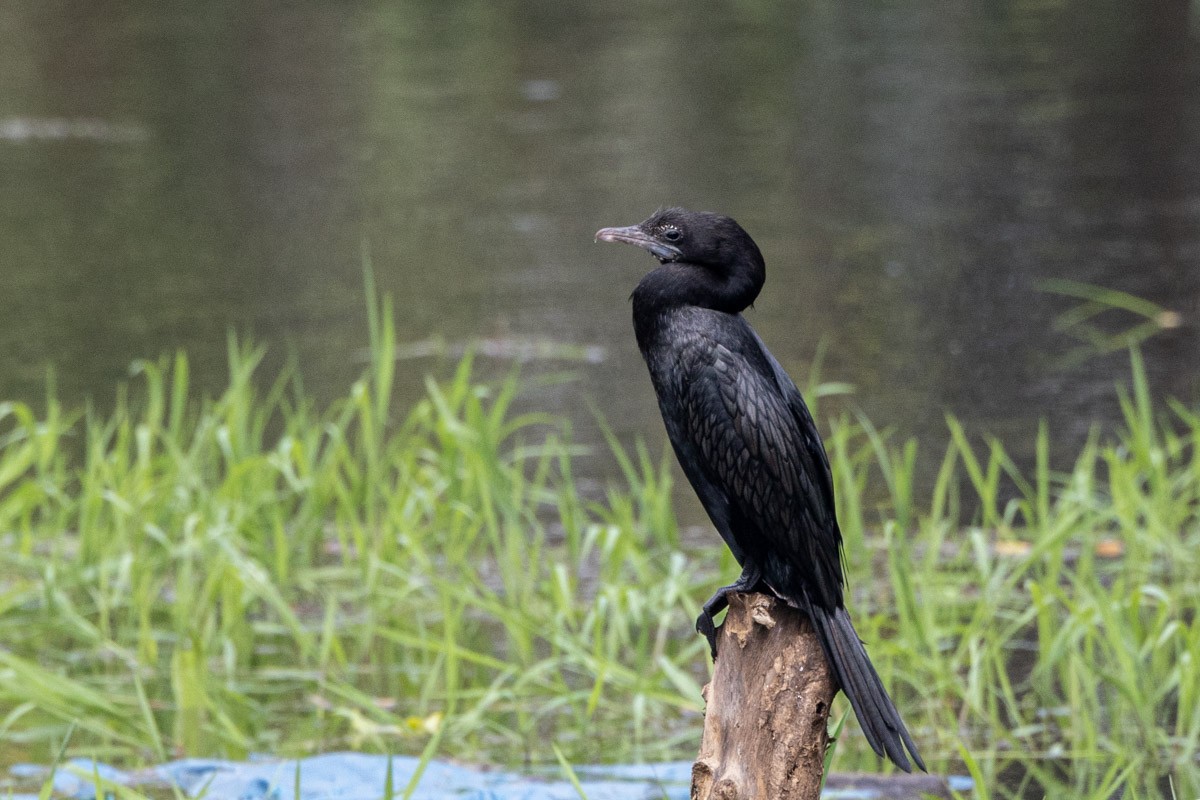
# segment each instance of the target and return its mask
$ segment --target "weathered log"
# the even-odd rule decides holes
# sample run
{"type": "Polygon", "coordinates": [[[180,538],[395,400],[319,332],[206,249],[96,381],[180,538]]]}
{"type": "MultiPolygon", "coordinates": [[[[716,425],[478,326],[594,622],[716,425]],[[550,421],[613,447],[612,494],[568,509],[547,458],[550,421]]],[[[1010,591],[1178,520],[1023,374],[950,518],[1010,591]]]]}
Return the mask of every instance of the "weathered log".
{"type": "Polygon", "coordinates": [[[702,691],[707,705],[701,747],[692,771],[691,800],[818,800],[827,745],[827,721],[836,686],[820,642],[804,614],[765,594],[729,594],[729,609],[718,634],[718,654],[712,680],[702,691]]]}

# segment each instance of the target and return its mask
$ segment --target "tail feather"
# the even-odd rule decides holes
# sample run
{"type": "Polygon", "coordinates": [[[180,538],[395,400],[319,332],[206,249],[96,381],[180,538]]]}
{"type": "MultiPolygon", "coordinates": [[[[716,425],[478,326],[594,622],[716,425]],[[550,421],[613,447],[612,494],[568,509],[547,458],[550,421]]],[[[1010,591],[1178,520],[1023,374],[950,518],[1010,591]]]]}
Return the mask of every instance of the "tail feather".
{"type": "Polygon", "coordinates": [[[833,613],[811,605],[809,614],[838,680],[851,705],[869,743],[877,754],[888,758],[905,772],[912,772],[909,756],[922,771],[927,770],[913,741],[871,662],[845,608],[837,608],[833,613]]]}

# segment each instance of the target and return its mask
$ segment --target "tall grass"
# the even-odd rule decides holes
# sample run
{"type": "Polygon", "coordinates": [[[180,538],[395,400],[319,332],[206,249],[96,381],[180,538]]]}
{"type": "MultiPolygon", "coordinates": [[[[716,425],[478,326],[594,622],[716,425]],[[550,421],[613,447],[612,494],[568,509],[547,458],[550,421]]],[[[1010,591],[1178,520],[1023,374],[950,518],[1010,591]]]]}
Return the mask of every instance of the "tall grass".
{"type": "Polygon", "coordinates": [[[445,754],[512,761],[547,758],[547,730],[572,758],[663,757],[685,739],[677,719],[697,709],[702,645],[687,635],[700,580],[678,551],[665,463],[645,455],[623,462],[638,491],[616,492],[603,503],[586,503],[574,490],[564,424],[539,414],[513,415],[516,377],[490,388],[473,384],[469,357],[446,386],[429,383],[426,398],[403,416],[392,416],[392,329],[385,317],[373,328],[371,368],[340,402],[320,414],[293,387],[288,373],[260,392],[253,377],[262,352],[230,340],[230,386],[217,398],[199,402],[189,389],[187,358],[138,365],[139,386],[108,415],[64,413],[51,396],[44,417],[19,403],[0,405],[0,642],[0,726],[9,756],[40,758],[68,725],[77,725],[73,746],[104,758],[157,759],[180,753],[243,756],[253,751],[295,752],[342,746],[418,749],[436,735],[445,754]],[[632,730],[619,744],[601,745],[594,732],[632,730]]]}
{"type": "MultiPolygon", "coordinates": [[[[514,763],[612,761],[691,757],[698,737],[707,652],[691,627],[700,602],[734,566],[719,545],[682,548],[672,513],[670,462],[639,446],[629,453],[614,444],[620,474],[604,497],[582,498],[572,472],[577,450],[563,421],[514,411],[518,379],[479,386],[468,355],[448,383],[427,382],[425,398],[406,412],[394,408],[395,347],[387,302],[372,302],[371,361],[362,379],[328,409],[315,409],[290,370],[271,382],[255,373],[263,351],[230,339],[228,388],[204,400],[190,386],[186,356],[138,365],[136,383],[109,414],[62,409],[51,391],[43,414],[20,402],[0,406],[0,761],[49,760],[71,727],[70,752],[129,764],[186,755],[296,754],[347,747],[514,763]]],[[[1170,774],[1180,798],[1198,795],[1195,755],[1200,737],[1200,413],[1179,403],[1156,409],[1135,351],[1121,431],[1091,437],[1067,471],[1052,471],[1048,430],[1039,431],[1033,473],[1020,472],[997,440],[974,441],[955,420],[931,493],[917,497],[918,443],[892,437],[859,416],[835,420],[829,438],[857,626],[927,757],[938,769],[968,769],[981,780],[980,795],[1105,797],[1127,783],[1130,797],[1155,797],[1157,779],[1170,774]]],[[[839,741],[834,768],[883,769],[851,723],[839,741]]]]}
{"type": "Polygon", "coordinates": [[[986,786],[998,786],[1017,771],[1030,786],[1057,786],[1045,796],[1107,797],[1135,776],[1126,797],[1157,796],[1156,781],[1172,774],[1180,797],[1197,797],[1196,753],[1200,734],[1200,444],[1200,415],[1173,401],[1166,416],[1154,409],[1139,354],[1132,352],[1132,389],[1120,389],[1125,424],[1112,437],[1092,436],[1068,471],[1052,472],[1046,426],[1039,429],[1033,474],[1019,472],[998,440],[973,445],[954,418],[947,419],[952,437],[930,498],[912,496],[916,442],[892,443],[861,419],[837,425],[832,440],[847,539],[859,544],[852,557],[855,606],[879,610],[859,627],[876,661],[891,662],[891,683],[912,686],[906,717],[935,722],[934,740],[968,750],[986,786]],[[887,487],[887,498],[875,508],[873,530],[864,525],[867,484],[887,487]]]}

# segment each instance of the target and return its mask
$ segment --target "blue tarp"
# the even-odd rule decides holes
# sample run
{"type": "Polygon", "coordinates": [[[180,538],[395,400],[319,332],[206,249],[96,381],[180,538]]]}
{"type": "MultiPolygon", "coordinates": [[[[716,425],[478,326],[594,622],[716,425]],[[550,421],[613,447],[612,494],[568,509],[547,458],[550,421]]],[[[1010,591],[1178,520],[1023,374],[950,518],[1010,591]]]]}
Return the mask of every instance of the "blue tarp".
{"type": "MultiPolygon", "coordinates": [[[[95,799],[94,770],[102,780],[151,792],[153,786],[176,786],[192,798],[202,796],[207,800],[381,800],[387,780],[387,756],[335,752],[298,760],[237,762],[188,758],[138,772],[126,772],[85,759],[74,759],[55,771],[54,782],[55,795],[84,800],[95,799]]],[[[501,770],[484,770],[441,762],[428,763],[410,800],[580,800],[580,794],[568,780],[544,779],[501,770]]],[[[588,800],[687,800],[691,762],[672,762],[624,767],[580,767],[575,770],[588,800]]],[[[392,784],[398,796],[406,789],[419,765],[418,758],[392,757],[392,784]]],[[[17,772],[28,779],[36,777],[30,767],[17,772]]]]}
{"type": "MultiPolygon", "coordinates": [[[[54,796],[76,800],[96,800],[95,775],[103,782],[130,787],[157,797],[169,797],[176,788],[189,797],[211,800],[382,800],[387,779],[388,757],[353,753],[331,753],[298,760],[256,760],[241,762],[189,758],[131,773],[86,759],[74,759],[59,767],[53,777],[54,796]]],[[[496,769],[483,769],[436,761],[428,764],[417,782],[410,800],[581,800],[575,785],[548,771],[544,777],[496,769]]],[[[688,800],[692,763],[681,761],[623,766],[582,766],[574,768],[586,800],[688,800]]],[[[919,797],[924,791],[943,795],[946,785],[959,791],[970,791],[971,780],[951,776],[940,788],[897,783],[911,780],[942,781],[932,776],[884,778],[884,785],[866,785],[850,776],[832,776],[823,794],[824,800],[876,800],[889,797],[919,797]]],[[[393,756],[391,784],[397,797],[402,796],[419,767],[418,758],[393,756]]],[[[50,774],[44,766],[18,765],[9,772],[25,791],[37,791],[50,774]]],[[[11,787],[1,795],[6,800],[36,800],[37,794],[17,794],[11,787]]]]}

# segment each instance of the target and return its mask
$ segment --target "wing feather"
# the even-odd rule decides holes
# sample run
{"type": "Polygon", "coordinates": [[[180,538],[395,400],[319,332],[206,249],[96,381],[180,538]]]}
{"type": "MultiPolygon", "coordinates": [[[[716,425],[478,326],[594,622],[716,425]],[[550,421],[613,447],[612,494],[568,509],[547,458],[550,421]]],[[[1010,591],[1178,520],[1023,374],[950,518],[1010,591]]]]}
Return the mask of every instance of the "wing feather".
{"type": "Polygon", "coordinates": [[[682,432],[700,456],[701,468],[713,484],[722,487],[731,510],[732,535],[749,554],[761,555],[768,581],[777,592],[800,598],[800,592],[828,609],[842,605],[841,538],[834,513],[831,475],[823,446],[798,390],[764,350],[757,354],[734,353],[718,341],[708,340],[682,354],[677,363],[688,366],[680,375],[679,391],[688,410],[682,432]]]}

